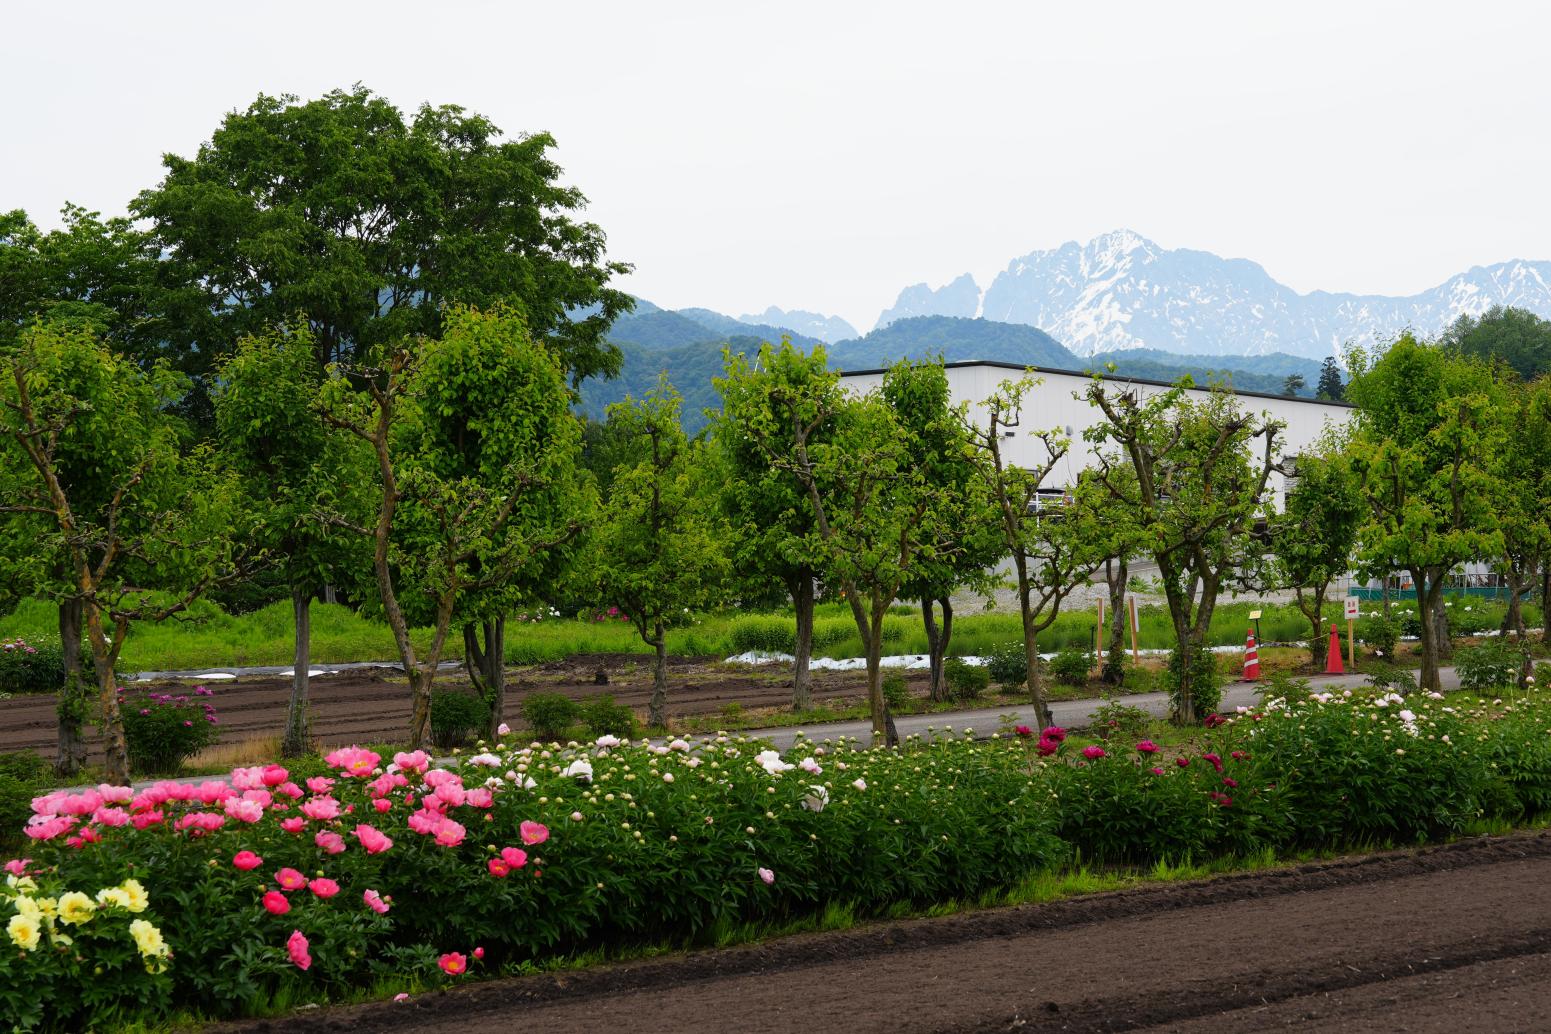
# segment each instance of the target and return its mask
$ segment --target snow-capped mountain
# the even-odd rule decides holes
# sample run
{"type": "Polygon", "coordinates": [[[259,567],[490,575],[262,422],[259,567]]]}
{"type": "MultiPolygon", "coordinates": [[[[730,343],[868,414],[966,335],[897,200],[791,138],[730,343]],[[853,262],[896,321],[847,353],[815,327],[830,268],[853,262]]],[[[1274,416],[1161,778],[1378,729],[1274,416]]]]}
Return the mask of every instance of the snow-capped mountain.
{"type": "Polygon", "coordinates": [[[978,315],[988,320],[1035,325],[1079,355],[1142,347],[1210,355],[1260,355],[1278,351],[1315,358],[1338,353],[1346,343],[1388,342],[1407,327],[1424,336],[1436,335],[1462,313],[1479,314],[1494,305],[1518,306],[1551,318],[1551,262],[1518,260],[1469,269],[1435,288],[1410,297],[1318,292],[1302,295],[1272,279],[1258,263],[1187,249],[1165,249],[1129,230],[1117,230],[1083,244],[1069,242],[1056,249],[1032,252],[1011,262],[980,296],[968,274],[935,291],[923,283],[904,289],[894,307],[884,312],[877,326],[908,315],[978,315]]]}
{"type": "Polygon", "coordinates": [[[832,316],[801,310],[785,310],[771,305],[764,313],[743,315],[737,318],[742,323],[755,326],[772,326],[790,329],[796,333],[831,343],[861,336],[849,322],[838,316],[832,316]]]}

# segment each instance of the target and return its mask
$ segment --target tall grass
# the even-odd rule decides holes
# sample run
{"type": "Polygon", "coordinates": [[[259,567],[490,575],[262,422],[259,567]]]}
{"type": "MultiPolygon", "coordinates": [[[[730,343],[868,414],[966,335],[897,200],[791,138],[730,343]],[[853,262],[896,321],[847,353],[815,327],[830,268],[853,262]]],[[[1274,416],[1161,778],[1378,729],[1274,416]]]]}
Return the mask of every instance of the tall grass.
{"type": "MultiPolygon", "coordinates": [[[[289,665],[292,655],[291,609],[285,600],[244,615],[230,615],[209,601],[199,601],[185,616],[159,624],[144,622],[133,625],[121,659],[122,671],[190,669],[218,665],[289,665]]],[[[530,664],[558,660],[581,654],[651,652],[628,622],[616,619],[553,618],[535,622],[508,621],[505,657],[509,664],[530,664]]],[[[750,650],[786,653],[792,652],[796,623],[790,611],[756,614],[730,610],[694,616],[668,632],[668,651],[674,655],[723,657],[750,650]]],[[[313,604],[313,663],[397,659],[388,627],[340,604],[313,604]]],[[[1309,633],[1308,621],[1292,606],[1239,601],[1218,606],[1208,635],[1211,645],[1242,645],[1253,608],[1263,610],[1258,629],[1263,642],[1302,642],[1309,633]]],[[[980,655],[1022,638],[1019,617],[1009,613],[961,612],[955,619],[950,652],[957,656],[980,655]]],[[[813,649],[819,657],[845,658],[862,656],[863,649],[848,608],[836,602],[817,607],[813,649]]],[[[1106,644],[1107,632],[1097,633],[1095,610],[1065,611],[1038,639],[1042,652],[1106,644]]],[[[0,638],[20,636],[33,642],[57,637],[57,610],[45,600],[26,600],[0,621],[0,638]]],[[[884,623],[884,653],[925,654],[928,645],[918,609],[901,603],[892,608],[884,623]]],[[[1150,604],[1139,609],[1138,622],[1142,649],[1167,649],[1174,643],[1166,607],[1150,604]]],[[[1503,604],[1469,600],[1477,627],[1496,627],[1503,613],[1503,604]]],[[[1339,598],[1327,606],[1325,620],[1346,628],[1339,598]]],[[[415,629],[411,637],[422,650],[430,641],[429,629],[415,629]]],[[[1525,606],[1531,625],[1540,622],[1539,606],[1525,606]]],[[[449,658],[461,657],[456,634],[449,641],[449,658]]],[[[1364,613],[1376,612],[1377,604],[1365,602],[1364,613]]]]}

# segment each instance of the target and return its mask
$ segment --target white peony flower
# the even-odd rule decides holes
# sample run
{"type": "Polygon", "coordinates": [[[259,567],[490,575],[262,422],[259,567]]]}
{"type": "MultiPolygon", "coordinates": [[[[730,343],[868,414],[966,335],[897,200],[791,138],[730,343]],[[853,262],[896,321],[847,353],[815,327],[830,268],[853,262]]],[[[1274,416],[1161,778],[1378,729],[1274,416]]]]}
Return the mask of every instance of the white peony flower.
{"type": "Polygon", "coordinates": [[[829,792],[823,785],[814,785],[809,788],[810,792],[803,798],[803,806],[809,810],[817,813],[822,811],[829,801],[829,792]]]}
{"type": "Polygon", "coordinates": [[[867,788],[867,784],[863,778],[857,778],[852,784],[858,791],[865,791],[867,788]]]}
{"type": "Polygon", "coordinates": [[[562,776],[568,778],[576,778],[590,783],[593,778],[593,769],[590,763],[584,759],[576,759],[562,772],[562,776]]]}
{"type": "Polygon", "coordinates": [[[596,746],[600,748],[610,748],[619,746],[620,742],[619,738],[610,734],[606,734],[597,738],[595,742],[596,746]]]}
{"type": "Polygon", "coordinates": [[[781,760],[779,753],[773,750],[766,750],[756,755],[754,760],[771,775],[791,770],[794,766],[781,760]]]}

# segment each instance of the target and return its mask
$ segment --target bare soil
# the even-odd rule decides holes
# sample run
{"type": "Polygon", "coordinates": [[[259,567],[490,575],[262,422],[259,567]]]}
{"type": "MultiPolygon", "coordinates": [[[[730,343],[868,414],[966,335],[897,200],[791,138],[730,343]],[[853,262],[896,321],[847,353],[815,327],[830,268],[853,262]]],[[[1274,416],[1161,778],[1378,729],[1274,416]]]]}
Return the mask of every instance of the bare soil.
{"type": "MultiPolygon", "coordinates": [[[[409,692],[403,676],[388,669],[364,669],[319,676],[310,681],[310,700],[314,735],[323,746],[402,740],[410,718],[409,692]]],[[[651,658],[636,654],[597,654],[508,669],[505,720],[515,728],[521,726],[521,703],[532,692],[558,692],[581,701],[606,693],[644,718],[652,686],[651,658]],[[600,666],[609,680],[604,686],[594,683],[600,666]]],[[[668,717],[675,718],[716,714],[735,702],[745,715],[790,710],[792,678],[789,666],[758,668],[723,664],[716,658],[670,657],[668,717]]],[[[291,689],[290,678],[253,676],[209,683],[222,725],[222,743],[228,745],[281,736],[291,689]]],[[[52,759],[57,747],[56,701],[53,695],[28,695],[0,701],[0,751],[33,750],[52,759]]],[[[830,704],[852,702],[866,697],[864,672],[814,671],[814,700],[830,704]]],[[[198,680],[180,679],[154,683],[136,683],[134,688],[149,687],[158,692],[189,693],[198,680]]],[[[929,685],[927,671],[907,672],[911,693],[925,697],[929,685]]],[[[441,674],[438,686],[468,686],[462,672],[441,674]]]]}
{"type": "Polygon", "coordinates": [[[845,932],[791,937],[746,947],[480,984],[392,1003],[313,1011],[223,1028],[250,1032],[522,1030],[528,1034],[604,1029],[635,1032],[723,1031],[869,1034],[873,1032],[1130,1031],[1489,1032],[1551,1030],[1551,835],[1527,834],[1294,867],[1287,869],[934,919],[880,924],[845,932]]]}

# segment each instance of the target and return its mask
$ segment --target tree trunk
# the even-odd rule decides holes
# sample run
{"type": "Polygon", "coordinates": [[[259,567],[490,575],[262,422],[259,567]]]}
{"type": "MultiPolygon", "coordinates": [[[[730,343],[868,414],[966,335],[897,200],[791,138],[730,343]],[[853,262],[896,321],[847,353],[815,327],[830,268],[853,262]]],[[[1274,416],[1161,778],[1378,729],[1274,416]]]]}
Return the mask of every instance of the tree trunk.
{"type": "Polygon", "coordinates": [[[882,619],[887,606],[876,609],[870,624],[871,631],[865,644],[869,707],[872,719],[873,746],[897,746],[899,741],[896,729],[882,693],[881,674],[882,619]]]}
{"type": "Polygon", "coordinates": [[[1442,577],[1439,581],[1440,589],[1432,608],[1432,619],[1435,624],[1435,644],[1436,654],[1440,661],[1447,660],[1453,656],[1453,647],[1449,624],[1447,609],[1444,605],[1444,594],[1442,590],[1442,577]]]}
{"type": "Polygon", "coordinates": [[[1432,613],[1441,598],[1441,585],[1429,584],[1423,571],[1411,570],[1412,580],[1417,592],[1420,631],[1421,665],[1419,675],[1419,688],[1424,692],[1441,692],[1439,654],[1437,646],[1438,625],[1432,613]]]}
{"type": "Polygon", "coordinates": [[[504,668],[504,649],[505,615],[478,622],[466,622],[463,627],[465,666],[476,694],[486,703],[488,710],[485,737],[496,738],[496,730],[503,720],[505,703],[504,668]]]}
{"type": "Polygon", "coordinates": [[[293,586],[292,593],[294,638],[292,688],[288,709],[286,725],[281,745],[281,756],[288,758],[301,757],[309,752],[311,745],[309,710],[310,628],[310,607],[313,593],[310,587],[293,586]]]}
{"type": "Polygon", "coordinates": [[[1025,558],[1015,553],[1014,558],[1018,584],[1019,600],[1027,668],[1026,683],[1038,726],[1041,730],[1053,724],[1040,670],[1040,662],[1035,625],[1025,558]]]}
{"type": "Polygon", "coordinates": [[[337,593],[335,587],[330,584],[326,584],[323,588],[322,597],[322,602],[329,604],[334,604],[338,602],[337,593]]]}
{"type": "Polygon", "coordinates": [[[794,712],[806,711],[812,707],[812,678],[810,669],[815,611],[813,572],[808,566],[803,565],[798,568],[796,580],[791,586],[796,618],[796,636],[794,646],[794,664],[792,705],[794,712]]]}
{"type": "Polygon", "coordinates": [[[1542,643],[1551,644],[1551,556],[1546,556],[1541,559],[1541,585],[1540,602],[1542,613],[1542,643]]]}
{"type": "Polygon", "coordinates": [[[934,600],[930,597],[924,597],[921,602],[924,628],[928,646],[929,670],[929,699],[935,702],[940,702],[948,699],[943,669],[945,646],[944,638],[939,629],[934,615],[934,600]]]}
{"type": "MultiPolygon", "coordinates": [[[[1305,596],[1301,587],[1295,590],[1298,608],[1311,623],[1311,635],[1309,646],[1313,671],[1318,674],[1325,668],[1328,651],[1328,637],[1323,619],[1323,608],[1325,587],[1321,586],[1313,595],[1310,606],[1305,604],[1305,596]]],[[[1262,646],[1257,641],[1257,649],[1262,646]]]]}
{"type": "Polygon", "coordinates": [[[95,606],[88,605],[84,607],[88,638],[92,651],[102,717],[101,731],[104,739],[106,781],[123,786],[129,784],[129,769],[126,738],[121,716],[116,686],[115,663],[119,651],[122,647],[123,628],[115,627],[116,639],[110,646],[101,613],[95,606]]]}
{"type": "Polygon", "coordinates": [[[665,628],[663,621],[659,617],[654,624],[654,637],[655,659],[653,689],[649,704],[648,725],[658,729],[665,729],[666,721],[667,677],[665,628]]]}
{"type": "Polygon", "coordinates": [[[947,596],[939,598],[938,602],[943,615],[941,629],[941,638],[940,647],[942,658],[939,666],[944,665],[950,649],[953,626],[954,614],[951,601],[947,596]]]}
{"type": "Polygon", "coordinates": [[[412,700],[412,711],[409,733],[410,747],[429,750],[433,748],[430,725],[431,709],[431,691],[435,673],[434,663],[428,667],[418,664],[411,666],[408,671],[412,700]]]}
{"type": "Polygon", "coordinates": [[[1109,640],[1101,678],[1104,683],[1118,687],[1124,684],[1125,665],[1124,637],[1126,626],[1126,588],[1128,577],[1128,561],[1122,557],[1117,560],[1105,560],[1105,574],[1108,591],[1110,614],[1109,640]]]}
{"type": "Polygon", "coordinates": [[[1381,589],[1382,611],[1384,619],[1388,622],[1391,616],[1391,597],[1389,584],[1390,574],[1386,571],[1381,582],[1381,589]]]}
{"type": "Polygon", "coordinates": [[[61,601],[57,611],[65,678],[60,688],[57,707],[58,727],[58,749],[55,770],[60,777],[72,777],[84,767],[88,754],[84,726],[89,713],[91,696],[89,682],[83,678],[80,652],[84,604],[78,596],[61,601]]]}

